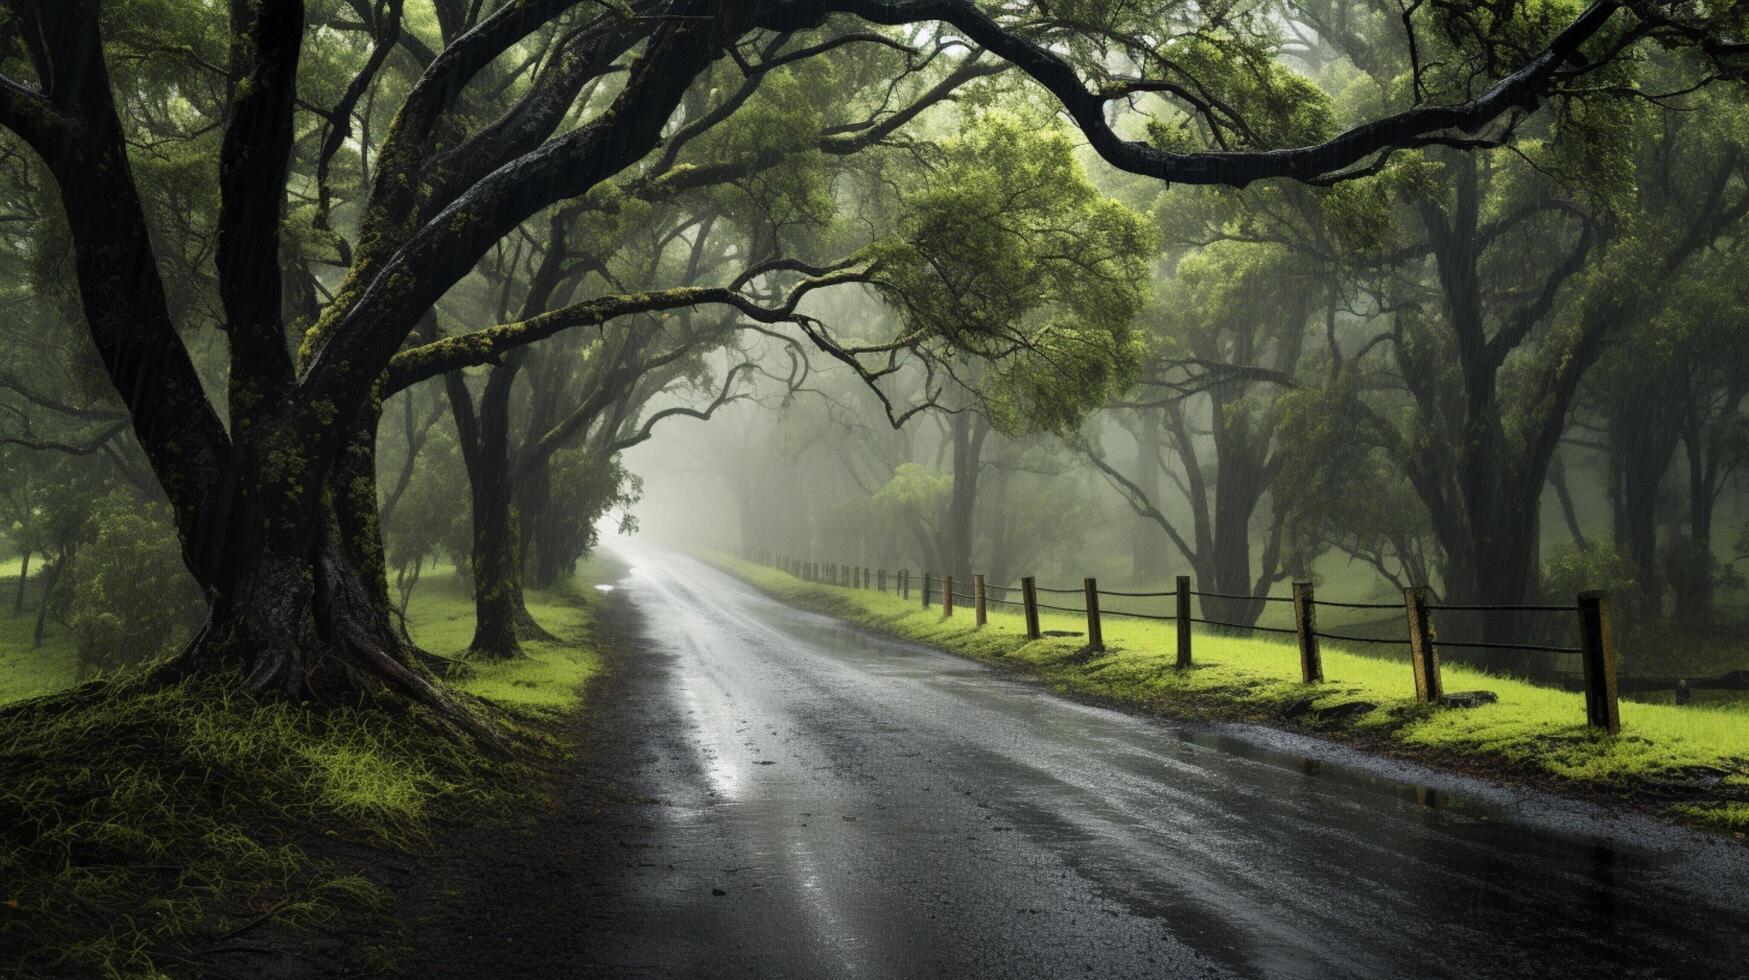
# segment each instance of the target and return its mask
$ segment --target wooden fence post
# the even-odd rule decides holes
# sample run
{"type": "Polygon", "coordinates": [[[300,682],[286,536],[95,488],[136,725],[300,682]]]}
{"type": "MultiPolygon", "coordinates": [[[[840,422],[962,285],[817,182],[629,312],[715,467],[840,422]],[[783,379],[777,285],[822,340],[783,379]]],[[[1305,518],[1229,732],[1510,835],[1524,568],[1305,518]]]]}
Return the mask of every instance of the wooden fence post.
{"type": "Polygon", "coordinates": [[[926,609],[930,606],[932,579],[932,574],[926,571],[922,574],[921,597],[921,607],[926,609]]]}
{"type": "Polygon", "coordinates": [[[985,578],[983,574],[974,574],[974,600],[975,626],[980,629],[986,625],[987,617],[985,578]]]}
{"type": "Polygon", "coordinates": [[[1299,644],[1303,683],[1318,683],[1324,680],[1321,663],[1321,653],[1316,632],[1315,605],[1313,582],[1293,582],[1292,589],[1297,633],[1299,644]]]}
{"type": "Polygon", "coordinates": [[[1033,577],[1028,576],[1021,579],[1024,615],[1028,640],[1038,640],[1041,636],[1035,580],[1033,577]]]}
{"type": "Polygon", "coordinates": [[[869,567],[862,567],[862,577],[861,588],[867,590],[871,588],[872,584],[872,577],[869,567]]]}
{"type": "Polygon", "coordinates": [[[1190,576],[1176,576],[1176,610],[1177,652],[1176,667],[1187,668],[1192,665],[1192,650],[1190,576]]]}
{"type": "Polygon", "coordinates": [[[1610,604],[1608,594],[1602,591],[1587,591],[1579,594],[1577,600],[1580,622],[1580,634],[1588,724],[1614,735],[1620,732],[1615,655],[1610,604]]]}
{"type": "Polygon", "coordinates": [[[943,599],[942,604],[944,617],[951,617],[954,609],[954,583],[953,576],[949,575],[942,578],[942,589],[943,599]]]}
{"type": "Polygon", "coordinates": [[[887,590],[887,572],[884,568],[878,569],[877,577],[878,591],[884,594],[887,590]]]}
{"type": "Polygon", "coordinates": [[[910,596],[910,582],[908,569],[904,569],[899,572],[899,578],[901,593],[901,597],[905,600],[909,600],[910,596]]]}
{"type": "Polygon", "coordinates": [[[1084,602],[1086,610],[1090,650],[1104,651],[1096,578],[1088,577],[1084,579],[1084,602]]]}
{"type": "Polygon", "coordinates": [[[1424,587],[1413,587],[1404,590],[1405,604],[1409,627],[1411,651],[1417,700],[1423,702],[1436,702],[1443,696],[1438,657],[1428,603],[1427,592],[1424,587]]]}

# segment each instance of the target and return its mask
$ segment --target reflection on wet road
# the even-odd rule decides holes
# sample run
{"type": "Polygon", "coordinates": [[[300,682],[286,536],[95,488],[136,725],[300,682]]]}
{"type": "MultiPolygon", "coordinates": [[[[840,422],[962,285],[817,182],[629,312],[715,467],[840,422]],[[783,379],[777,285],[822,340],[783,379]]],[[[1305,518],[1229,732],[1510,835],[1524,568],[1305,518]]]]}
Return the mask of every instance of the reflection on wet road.
{"type": "Polygon", "coordinates": [[[1134,976],[1737,975],[1749,968],[1749,850],[1728,841],[1387,763],[1273,732],[1164,723],[1071,702],[977,664],[869,635],[775,602],[691,558],[643,545],[619,546],[634,569],[618,590],[640,613],[648,671],[634,725],[641,791],[655,800],[625,833],[637,870],[606,886],[609,916],[592,969],[677,975],[830,976],[1134,976]]]}

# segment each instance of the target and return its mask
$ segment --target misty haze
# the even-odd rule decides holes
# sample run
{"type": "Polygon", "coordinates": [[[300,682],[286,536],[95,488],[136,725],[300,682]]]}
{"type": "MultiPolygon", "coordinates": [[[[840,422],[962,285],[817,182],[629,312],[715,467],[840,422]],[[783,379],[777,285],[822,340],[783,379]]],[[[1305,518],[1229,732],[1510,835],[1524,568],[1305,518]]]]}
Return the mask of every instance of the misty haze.
{"type": "Polygon", "coordinates": [[[27,977],[1099,977],[1742,976],[1749,956],[1749,9],[1737,4],[1412,0],[0,0],[0,975],[27,977]]]}

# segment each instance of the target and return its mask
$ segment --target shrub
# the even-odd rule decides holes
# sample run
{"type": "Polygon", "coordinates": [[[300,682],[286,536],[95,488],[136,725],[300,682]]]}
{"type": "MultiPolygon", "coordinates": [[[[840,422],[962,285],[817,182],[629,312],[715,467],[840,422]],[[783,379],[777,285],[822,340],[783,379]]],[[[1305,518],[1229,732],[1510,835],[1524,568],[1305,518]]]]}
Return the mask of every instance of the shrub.
{"type": "Polygon", "coordinates": [[[93,541],[78,552],[72,568],[72,599],[67,620],[87,664],[105,669],[146,660],[172,652],[188,642],[206,612],[202,593],[182,562],[180,546],[165,509],[117,494],[105,500],[92,517],[93,541]]]}

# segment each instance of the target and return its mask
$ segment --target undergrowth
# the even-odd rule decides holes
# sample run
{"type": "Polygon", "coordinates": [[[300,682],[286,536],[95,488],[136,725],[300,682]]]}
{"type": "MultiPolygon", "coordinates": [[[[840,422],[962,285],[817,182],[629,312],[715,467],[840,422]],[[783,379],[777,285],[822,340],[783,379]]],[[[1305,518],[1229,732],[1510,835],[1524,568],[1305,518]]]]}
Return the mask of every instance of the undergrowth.
{"type": "MultiPolygon", "coordinates": [[[[157,687],[132,674],[0,709],[0,976],[171,976],[204,974],[216,957],[304,930],[341,930],[350,919],[382,912],[391,897],[362,873],[310,855],[301,842],[322,834],[402,850],[420,847],[436,823],[515,809],[530,757],[497,759],[413,716],[399,704],[367,701],[318,709],[237,695],[235,678],[210,677],[157,687]]],[[[589,611],[572,594],[537,596],[535,615],[564,642],[530,645],[530,657],[505,664],[468,665],[455,686],[487,702],[529,751],[539,751],[541,719],[575,706],[596,659],[583,641],[589,611]]],[[[449,654],[444,623],[472,611],[458,585],[440,581],[416,599],[410,617],[415,638],[449,654]],[[420,627],[438,623],[428,640],[420,627]]],[[[355,950],[362,962],[378,961],[387,950],[355,950]]]]}
{"type": "Polygon", "coordinates": [[[922,609],[918,599],[807,582],[785,573],[725,556],[711,557],[719,566],[782,599],[945,650],[1023,668],[1065,691],[1176,714],[1263,721],[1367,740],[1433,761],[1480,763],[1504,775],[1667,802],[1666,812],[1685,821],[1736,831],[1749,830],[1749,712],[1736,709],[1620,702],[1622,734],[1610,737],[1586,726],[1583,695],[1448,664],[1442,670],[1445,691],[1490,690],[1499,701],[1471,708],[1434,708],[1414,702],[1411,668],[1405,661],[1365,656],[1326,642],[1322,649],[1325,683],[1309,687],[1300,681],[1297,649],[1290,637],[1283,641],[1199,632],[1194,635],[1195,667],[1176,669],[1176,624],[1106,616],[1102,623],[1106,652],[1087,652],[1081,615],[1042,612],[1041,630],[1071,634],[1028,641],[1019,611],[992,605],[987,628],[976,630],[969,608],[945,618],[940,608],[922,609]]]}

